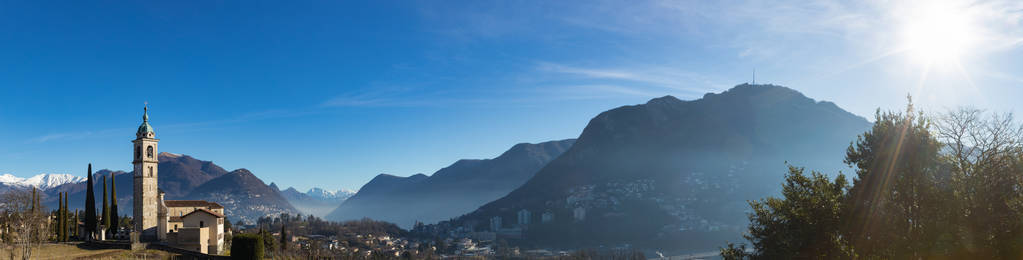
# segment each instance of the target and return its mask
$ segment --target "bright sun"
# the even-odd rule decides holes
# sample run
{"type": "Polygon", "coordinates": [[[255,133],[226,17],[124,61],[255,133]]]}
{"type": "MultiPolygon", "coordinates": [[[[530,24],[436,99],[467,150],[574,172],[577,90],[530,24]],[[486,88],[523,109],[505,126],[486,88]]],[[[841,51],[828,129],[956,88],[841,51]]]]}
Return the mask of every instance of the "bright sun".
{"type": "Polygon", "coordinates": [[[905,17],[907,21],[902,29],[902,49],[906,51],[917,61],[927,65],[940,65],[955,62],[970,49],[974,37],[973,33],[972,22],[966,10],[955,5],[934,3],[939,1],[934,1],[922,6],[918,6],[905,17]]]}

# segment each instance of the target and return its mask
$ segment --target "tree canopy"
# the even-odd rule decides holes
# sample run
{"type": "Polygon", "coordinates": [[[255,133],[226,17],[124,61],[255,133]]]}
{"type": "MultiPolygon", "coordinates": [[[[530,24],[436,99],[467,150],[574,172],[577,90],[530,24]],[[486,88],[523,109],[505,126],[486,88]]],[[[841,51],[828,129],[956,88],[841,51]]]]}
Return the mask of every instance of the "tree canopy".
{"type": "Polygon", "coordinates": [[[1019,259],[1023,250],[1023,127],[1014,122],[1011,114],[987,114],[980,110],[966,108],[930,116],[914,111],[911,101],[904,112],[876,112],[874,126],[859,137],[848,147],[845,162],[856,170],[850,186],[841,173],[832,181],[816,171],[806,176],[803,169],[791,166],[783,184],[782,197],[751,201],[750,226],[746,238],[752,246],[729,244],[720,251],[725,259],[815,258],[820,259],[891,259],[950,258],[1019,259]]]}

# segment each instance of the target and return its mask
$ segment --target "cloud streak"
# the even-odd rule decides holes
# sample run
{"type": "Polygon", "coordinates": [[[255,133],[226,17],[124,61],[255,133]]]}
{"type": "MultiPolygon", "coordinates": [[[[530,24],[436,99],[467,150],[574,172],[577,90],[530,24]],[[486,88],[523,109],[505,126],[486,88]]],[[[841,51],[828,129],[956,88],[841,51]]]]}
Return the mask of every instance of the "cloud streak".
{"type": "Polygon", "coordinates": [[[540,62],[537,66],[538,72],[556,74],[560,76],[573,76],[586,81],[592,82],[594,84],[580,84],[591,86],[595,89],[599,89],[622,94],[642,94],[647,95],[656,91],[671,93],[680,91],[691,93],[703,93],[720,90],[721,87],[727,85],[699,74],[664,66],[658,67],[646,66],[642,69],[610,68],[600,68],[572,66],[548,62],[540,62]],[[625,84],[611,84],[617,82],[625,84]]]}
{"type": "Polygon", "coordinates": [[[77,140],[101,136],[105,136],[116,133],[125,131],[125,129],[104,129],[106,130],[92,131],[69,132],[61,133],[53,133],[31,138],[25,141],[25,143],[32,144],[36,144],[45,143],[53,141],[60,141],[77,140]]]}

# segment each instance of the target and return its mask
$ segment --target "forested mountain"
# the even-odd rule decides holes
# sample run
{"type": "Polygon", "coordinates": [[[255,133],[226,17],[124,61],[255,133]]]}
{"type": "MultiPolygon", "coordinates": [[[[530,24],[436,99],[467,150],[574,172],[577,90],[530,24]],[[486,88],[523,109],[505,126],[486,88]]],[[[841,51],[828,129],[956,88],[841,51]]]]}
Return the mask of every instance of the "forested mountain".
{"type": "Polygon", "coordinates": [[[205,200],[219,203],[225,207],[225,214],[234,221],[241,220],[252,223],[261,216],[272,215],[283,213],[294,215],[299,213],[277,190],[270,187],[246,169],[238,169],[208,181],[197,187],[183,199],[196,200],[205,200]]]}
{"type": "Polygon", "coordinates": [[[621,107],[604,112],[593,118],[570,149],[544,167],[532,178],[509,194],[451,222],[441,223],[446,227],[463,226],[479,230],[489,230],[492,217],[502,217],[502,232],[516,232],[516,228],[525,227],[523,244],[572,247],[631,243],[682,250],[714,250],[724,240],[737,239],[746,226],[747,201],[776,194],[783,175],[787,172],[786,163],[825,171],[831,175],[846,168],[842,162],[845,150],[856,137],[870,126],[867,120],[843,110],[831,102],[813,100],[794,90],[780,86],[743,84],[718,94],[710,93],[697,100],[683,101],[671,96],[653,99],[645,104],[621,107]],[[530,211],[530,225],[517,225],[520,210],[530,211]],[[544,212],[552,219],[543,224],[544,212]]]}
{"type": "Polygon", "coordinates": [[[407,228],[412,226],[415,221],[432,223],[465,214],[488,202],[501,197],[519,186],[534,175],[539,169],[568,149],[575,140],[569,139],[535,144],[522,143],[516,145],[494,159],[472,160],[460,160],[449,166],[439,170],[430,176],[419,174],[408,177],[401,177],[384,174],[379,175],[366,184],[353,196],[343,203],[326,218],[332,220],[345,220],[360,219],[364,217],[392,222],[407,228]]]}

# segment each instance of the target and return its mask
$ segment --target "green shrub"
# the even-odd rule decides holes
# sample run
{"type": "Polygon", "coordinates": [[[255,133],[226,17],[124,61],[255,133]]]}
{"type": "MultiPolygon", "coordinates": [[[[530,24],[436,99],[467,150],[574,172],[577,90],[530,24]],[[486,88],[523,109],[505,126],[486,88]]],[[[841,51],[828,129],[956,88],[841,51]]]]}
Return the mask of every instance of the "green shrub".
{"type": "Polygon", "coordinates": [[[264,253],[264,243],[261,236],[254,234],[236,234],[231,241],[231,253],[232,259],[250,259],[259,260],[263,259],[264,253]]]}

